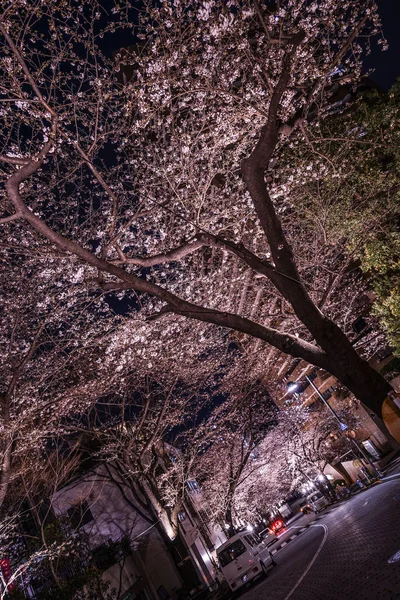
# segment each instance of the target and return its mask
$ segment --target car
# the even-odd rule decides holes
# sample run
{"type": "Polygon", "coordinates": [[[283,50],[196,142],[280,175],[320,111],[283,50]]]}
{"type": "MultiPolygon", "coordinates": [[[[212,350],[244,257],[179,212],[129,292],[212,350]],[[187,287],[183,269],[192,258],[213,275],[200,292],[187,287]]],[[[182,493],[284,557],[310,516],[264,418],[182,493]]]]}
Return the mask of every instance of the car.
{"type": "Polygon", "coordinates": [[[285,522],[282,519],[278,518],[271,522],[270,526],[270,530],[275,534],[276,534],[284,529],[286,526],[285,522]]]}
{"type": "Polygon", "coordinates": [[[303,502],[300,506],[300,512],[302,512],[304,514],[308,514],[312,512],[312,509],[309,503],[307,502],[303,502]]]}
{"type": "Polygon", "coordinates": [[[268,570],[275,562],[265,543],[256,534],[248,532],[240,532],[216,549],[217,556],[221,571],[227,582],[232,592],[236,592],[248,583],[259,576],[266,575],[268,570]]]}
{"type": "Polygon", "coordinates": [[[306,506],[309,506],[311,510],[317,513],[324,509],[325,507],[329,505],[329,501],[320,491],[316,491],[306,497],[306,506]]]}
{"type": "Polygon", "coordinates": [[[266,528],[260,532],[259,533],[260,536],[266,545],[268,547],[272,545],[276,542],[277,538],[277,536],[270,528],[266,528]]]}

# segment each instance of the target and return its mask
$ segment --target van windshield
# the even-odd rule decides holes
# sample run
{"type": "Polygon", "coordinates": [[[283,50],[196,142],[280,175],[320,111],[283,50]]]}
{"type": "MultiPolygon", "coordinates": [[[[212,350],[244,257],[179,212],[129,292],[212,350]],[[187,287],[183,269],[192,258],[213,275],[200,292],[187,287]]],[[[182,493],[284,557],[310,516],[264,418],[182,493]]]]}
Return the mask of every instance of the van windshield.
{"type": "Polygon", "coordinates": [[[316,493],[310,497],[310,500],[314,502],[323,497],[322,493],[320,492],[318,492],[316,493]]]}
{"type": "Polygon", "coordinates": [[[234,542],[228,546],[218,554],[218,556],[221,566],[224,567],[226,566],[245,552],[246,548],[242,541],[239,539],[234,542]]]}

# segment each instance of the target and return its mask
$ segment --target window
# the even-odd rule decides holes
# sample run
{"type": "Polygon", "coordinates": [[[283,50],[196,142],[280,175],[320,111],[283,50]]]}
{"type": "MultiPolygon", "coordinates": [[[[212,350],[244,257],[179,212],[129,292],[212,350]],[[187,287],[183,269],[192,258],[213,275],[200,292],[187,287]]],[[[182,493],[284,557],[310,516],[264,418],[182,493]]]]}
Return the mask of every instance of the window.
{"type": "Polygon", "coordinates": [[[188,488],[189,492],[194,493],[200,493],[200,488],[196,480],[188,480],[186,484],[187,488],[188,488]]]}
{"type": "Polygon", "coordinates": [[[367,327],[367,323],[363,317],[361,316],[360,316],[352,323],[352,327],[353,331],[357,334],[359,334],[367,327]]]}
{"type": "Polygon", "coordinates": [[[103,544],[92,550],[93,559],[97,568],[102,571],[106,570],[123,559],[131,553],[131,549],[127,538],[123,538],[116,542],[109,540],[108,543],[103,544]]]}
{"type": "Polygon", "coordinates": [[[181,528],[184,534],[185,533],[186,535],[186,530],[183,524],[183,523],[186,519],[186,513],[182,511],[178,513],[178,520],[181,528]]]}
{"type": "Polygon", "coordinates": [[[257,540],[254,536],[249,534],[245,536],[246,541],[248,542],[251,547],[253,547],[257,546],[259,542],[257,540]]]}
{"type": "Polygon", "coordinates": [[[313,381],[318,377],[318,373],[317,369],[313,369],[308,375],[308,378],[312,381],[313,381]]]}
{"type": "Polygon", "coordinates": [[[218,554],[218,556],[221,566],[224,567],[226,566],[241,555],[246,552],[246,548],[241,539],[239,539],[234,542],[228,546],[218,554]]]}
{"type": "Polygon", "coordinates": [[[326,400],[327,400],[332,397],[333,392],[335,391],[335,387],[333,386],[331,386],[328,388],[323,392],[322,393],[323,398],[326,400]]]}
{"type": "Polygon", "coordinates": [[[317,492],[310,497],[309,496],[310,501],[315,502],[324,496],[323,495],[321,492],[317,492]]]}
{"type": "Polygon", "coordinates": [[[107,544],[103,544],[92,551],[93,560],[96,566],[100,571],[104,571],[111,567],[117,562],[115,556],[113,552],[107,544]]]}
{"type": "Polygon", "coordinates": [[[392,355],[392,350],[388,347],[386,347],[376,353],[376,358],[378,362],[382,362],[387,358],[392,355]]]}
{"type": "Polygon", "coordinates": [[[167,600],[171,598],[171,597],[163,585],[162,585],[158,587],[157,592],[158,595],[161,600],[167,600]]]}
{"type": "Polygon", "coordinates": [[[73,528],[77,529],[87,524],[93,520],[93,516],[87,502],[83,501],[82,503],[74,506],[70,508],[67,512],[70,522],[73,528]]]}

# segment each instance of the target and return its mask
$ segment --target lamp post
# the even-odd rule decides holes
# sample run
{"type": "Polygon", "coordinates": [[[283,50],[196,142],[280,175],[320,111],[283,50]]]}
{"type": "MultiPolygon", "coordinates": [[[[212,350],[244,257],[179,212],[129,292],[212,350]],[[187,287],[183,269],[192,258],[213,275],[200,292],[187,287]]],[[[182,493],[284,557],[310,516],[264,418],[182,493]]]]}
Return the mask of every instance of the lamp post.
{"type": "MultiPolygon", "coordinates": [[[[308,375],[305,375],[304,378],[312,387],[319,397],[338,423],[340,431],[345,435],[345,431],[349,429],[348,425],[342,422],[339,416],[333,408],[324,397],[320,390],[314,383],[308,375]]],[[[346,436],[366,461],[378,478],[381,476],[381,475],[363,449],[357,441],[351,437],[346,436]]],[[[287,388],[289,392],[294,392],[299,386],[299,382],[287,382],[287,388]]]]}

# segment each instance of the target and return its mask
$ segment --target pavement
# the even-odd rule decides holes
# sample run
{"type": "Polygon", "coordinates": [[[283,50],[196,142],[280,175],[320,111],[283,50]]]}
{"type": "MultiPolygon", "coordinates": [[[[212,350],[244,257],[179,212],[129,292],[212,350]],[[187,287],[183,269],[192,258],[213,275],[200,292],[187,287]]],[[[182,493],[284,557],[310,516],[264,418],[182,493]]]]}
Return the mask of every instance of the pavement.
{"type": "Polygon", "coordinates": [[[254,584],[241,594],[241,600],[400,600],[400,459],[387,467],[382,481],[362,490],[345,501],[329,507],[318,515],[305,515],[294,521],[270,548],[277,563],[265,580],[254,584]]]}
{"type": "Polygon", "coordinates": [[[384,470],[384,478],[397,474],[400,474],[400,456],[399,456],[393,460],[384,470]]]}

